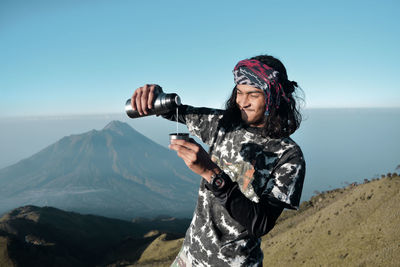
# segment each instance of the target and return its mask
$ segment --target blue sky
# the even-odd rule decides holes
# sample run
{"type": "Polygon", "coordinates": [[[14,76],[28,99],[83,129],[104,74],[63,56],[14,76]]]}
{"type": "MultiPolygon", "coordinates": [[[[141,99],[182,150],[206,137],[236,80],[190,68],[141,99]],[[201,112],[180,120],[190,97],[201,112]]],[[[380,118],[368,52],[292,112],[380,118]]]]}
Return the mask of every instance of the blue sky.
{"type": "Polygon", "coordinates": [[[178,92],[184,103],[199,106],[221,107],[233,88],[232,69],[238,60],[266,53],[279,57],[287,67],[289,79],[297,81],[304,90],[307,108],[356,107],[400,107],[400,94],[398,78],[400,71],[400,20],[398,16],[400,9],[400,1],[173,1],[38,1],[0,0],[0,117],[42,115],[90,114],[123,112],[124,101],[130,97],[134,89],[146,83],[158,83],[168,92],[178,92]]]}

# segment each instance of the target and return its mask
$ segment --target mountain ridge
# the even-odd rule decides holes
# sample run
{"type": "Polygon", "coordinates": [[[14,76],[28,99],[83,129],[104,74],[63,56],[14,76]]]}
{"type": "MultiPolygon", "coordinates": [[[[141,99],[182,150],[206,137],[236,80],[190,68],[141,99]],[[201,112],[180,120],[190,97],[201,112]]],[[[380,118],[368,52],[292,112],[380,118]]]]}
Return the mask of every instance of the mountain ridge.
{"type": "Polygon", "coordinates": [[[10,211],[0,219],[0,263],[5,262],[4,266],[90,266],[105,265],[110,262],[116,261],[125,256],[130,260],[135,261],[148,244],[161,235],[166,233],[176,238],[183,237],[184,229],[188,227],[190,220],[172,218],[168,221],[156,220],[148,220],[144,222],[132,222],[92,215],[86,215],[73,212],[68,212],[51,207],[24,206],[10,211]],[[122,253],[127,247],[131,250],[128,256],[122,253]]]}

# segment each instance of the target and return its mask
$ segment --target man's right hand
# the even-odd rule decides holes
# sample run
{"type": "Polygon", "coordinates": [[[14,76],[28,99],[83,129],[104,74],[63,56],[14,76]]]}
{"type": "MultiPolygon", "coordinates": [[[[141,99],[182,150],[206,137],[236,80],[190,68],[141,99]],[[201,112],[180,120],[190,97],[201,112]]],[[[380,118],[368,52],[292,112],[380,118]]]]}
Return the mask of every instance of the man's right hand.
{"type": "Polygon", "coordinates": [[[147,115],[148,114],[148,110],[153,108],[154,92],[159,90],[162,91],[162,89],[159,85],[153,84],[148,84],[136,89],[134,93],[131,98],[131,105],[133,110],[137,110],[140,115],[142,116],[143,114],[147,115]]]}

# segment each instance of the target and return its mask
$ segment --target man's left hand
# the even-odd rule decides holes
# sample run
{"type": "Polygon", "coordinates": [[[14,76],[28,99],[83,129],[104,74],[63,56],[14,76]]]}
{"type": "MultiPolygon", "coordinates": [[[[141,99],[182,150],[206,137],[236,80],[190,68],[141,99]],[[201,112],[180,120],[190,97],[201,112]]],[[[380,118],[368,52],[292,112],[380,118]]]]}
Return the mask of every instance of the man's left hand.
{"type": "Polygon", "coordinates": [[[197,143],[191,138],[190,141],[181,140],[177,139],[175,140],[171,140],[171,145],[170,143],[169,148],[176,151],[178,156],[183,159],[185,163],[192,171],[201,176],[209,182],[210,182],[212,175],[221,172],[220,168],[212,161],[209,155],[202,147],[202,146],[197,143]]]}

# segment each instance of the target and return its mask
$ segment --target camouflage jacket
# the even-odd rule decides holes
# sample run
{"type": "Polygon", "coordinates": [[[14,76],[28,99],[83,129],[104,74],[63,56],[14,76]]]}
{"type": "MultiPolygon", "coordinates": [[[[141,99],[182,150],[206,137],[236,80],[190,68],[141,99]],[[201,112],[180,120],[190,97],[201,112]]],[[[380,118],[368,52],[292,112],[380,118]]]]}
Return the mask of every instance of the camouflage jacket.
{"type": "MultiPolygon", "coordinates": [[[[263,254],[260,247],[261,241],[260,237],[272,228],[277,218],[284,208],[297,209],[299,204],[305,173],[305,164],[301,149],[291,138],[275,139],[263,137],[257,128],[241,126],[228,130],[223,127],[220,122],[223,115],[223,110],[203,108],[196,108],[189,106],[181,106],[180,110],[179,121],[186,124],[191,134],[199,138],[210,147],[210,156],[224,172],[227,182],[223,190],[217,191],[212,190],[205,179],[201,179],[197,203],[193,218],[189,227],[180,253],[186,261],[184,266],[262,266],[263,254]]],[[[177,119],[176,115],[171,113],[163,117],[173,120],[177,119]]]]}

